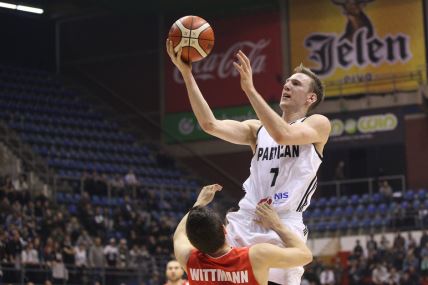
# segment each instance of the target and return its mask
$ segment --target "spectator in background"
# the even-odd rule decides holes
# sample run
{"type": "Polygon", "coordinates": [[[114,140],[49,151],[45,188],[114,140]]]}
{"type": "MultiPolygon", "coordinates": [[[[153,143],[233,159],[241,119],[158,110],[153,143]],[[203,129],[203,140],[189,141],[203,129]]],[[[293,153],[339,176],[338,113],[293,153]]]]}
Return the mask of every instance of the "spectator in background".
{"type": "Polygon", "coordinates": [[[348,269],[349,283],[351,285],[361,285],[361,281],[363,277],[363,272],[360,267],[358,261],[355,259],[351,258],[349,261],[349,265],[348,269]]]}
{"type": "Polygon", "coordinates": [[[124,180],[126,186],[132,186],[130,187],[137,186],[140,184],[135,174],[134,173],[133,169],[129,169],[128,173],[125,175],[124,180]]]}
{"type": "Polygon", "coordinates": [[[330,266],[325,266],[320,275],[320,281],[321,285],[335,285],[335,278],[334,273],[330,266]]]}
{"type": "Polygon", "coordinates": [[[112,267],[116,267],[117,265],[119,254],[118,248],[117,248],[116,244],[116,240],[113,238],[111,238],[108,245],[104,247],[104,254],[106,259],[107,265],[107,266],[112,267]]]}
{"type": "Polygon", "coordinates": [[[167,263],[166,269],[166,273],[165,273],[167,281],[164,285],[187,285],[188,281],[183,279],[184,271],[181,266],[177,260],[172,260],[167,263]]]}
{"type": "Polygon", "coordinates": [[[140,254],[140,249],[137,244],[133,244],[133,245],[130,251],[129,252],[129,261],[128,266],[131,268],[137,268],[138,266],[138,259],[140,254]]]}
{"type": "Polygon", "coordinates": [[[87,267],[88,263],[87,258],[87,254],[86,247],[84,243],[80,243],[79,245],[74,248],[75,254],[75,266],[80,268],[87,267]]]}
{"type": "Polygon", "coordinates": [[[62,244],[62,251],[63,261],[65,265],[69,268],[72,266],[74,266],[75,260],[75,254],[74,247],[73,247],[69,236],[65,236],[64,240],[62,244]]]}
{"type": "Polygon", "coordinates": [[[415,255],[413,251],[414,250],[409,250],[403,262],[403,270],[406,271],[410,270],[410,268],[419,268],[419,261],[417,257],[415,255]]]}
{"type": "Polygon", "coordinates": [[[123,238],[119,241],[118,254],[118,268],[126,268],[128,264],[129,260],[129,250],[128,248],[126,239],[123,239],[123,238]]]}
{"type": "Polygon", "coordinates": [[[400,272],[397,272],[396,268],[395,268],[391,266],[389,270],[388,278],[386,284],[391,285],[400,285],[400,281],[401,277],[399,273],[400,272]]]}
{"type": "Polygon", "coordinates": [[[16,191],[24,191],[24,192],[29,190],[29,185],[28,187],[27,179],[25,174],[20,174],[17,178],[12,181],[13,186],[16,191]]]}
{"type": "Polygon", "coordinates": [[[403,236],[402,236],[400,232],[397,232],[393,242],[393,245],[394,249],[403,250],[405,250],[405,240],[403,236]]]}
{"type": "Polygon", "coordinates": [[[356,241],[356,244],[353,250],[353,254],[356,259],[361,259],[359,258],[363,256],[363,249],[360,243],[360,241],[358,238],[356,241]]]}
{"type": "Polygon", "coordinates": [[[377,249],[377,243],[374,238],[374,235],[372,234],[370,234],[369,238],[366,243],[366,249],[369,251],[376,251],[377,249]]]}
{"type": "Polygon", "coordinates": [[[86,230],[82,230],[81,234],[78,238],[76,242],[76,244],[84,244],[86,248],[90,247],[93,243],[92,238],[91,238],[86,230]]]}
{"type": "Polygon", "coordinates": [[[421,252],[420,250],[421,263],[420,268],[422,275],[427,276],[428,276],[428,244],[424,244],[426,245],[422,247],[422,243],[421,246],[421,252]]]}
{"type": "Polygon", "coordinates": [[[121,192],[125,187],[124,179],[118,174],[115,174],[110,181],[110,186],[111,184],[112,189],[116,194],[121,193],[121,192]]]}
{"type": "Polygon", "coordinates": [[[51,266],[52,270],[52,276],[54,285],[59,284],[65,284],[65,283],[68,279],[68,271],[65,266],[63,262],[62,254],[58,251],[55,254],[55,258],[52,262],[51,266]]]}
{"type": "Polygon", "coordinates": [[[379,192],[386,201],[390,201],[392,200],[393,192],[392,188],[389,184],[387,180],[384,180],[380,182],[379,187],[379,192]]]}
{"type": "Polygon", "coordinates": [[[102,245],[101,240],[98,236],[96,239],[95,237],[95,244],[90,247],[89,252],[88,260],[89,262],[89,266],[95,268],[104,268],[105,266],[105,259],[104,250],[102,245]]]}
{"type": "Polygon", "coordinates": [[[421,248],[425,247],[425,246],[428,242],[428,235],[426,230],[424,229],[422,232],[422,234],[420,240],[420,246],[421,248]]]}
{"type": "Polygon", "coordinates": [[[343,266],[341,262],[341,261],[340,257],[336,257],[332,268],[334,273],[336,285],[337,283],[338,285],[342,284],[343,276],[343,270],[344,272],[343,266]]]}
{"type": "Polygon", "coordinates": [[[37,264],[39,263],[39,259],[38,252],[34,249],[32,241],[28,242],[21,254],[22,255],[21,259],[23,264],[27,264],[32,265],[37,264]]]}
{"type": "Polygon", "coordinates": [[[374,284],[379,285],[387,284],[389,277],[388,271],[386,267],[382,264],[380,263],[376,263],[374,268],[372,272],[372,280],[374,284]]]}
{"type": "Polygon", "coordinates": [[[21,260],[21,254],[22,250],[26,243],[25,242],[21,237],[19,231],[17,230],[13,230],[6,245],[6,252],[9,258],[8,258],[11,263],[20,264],[21,260]]]}
{"type": "Polygon", "coordinates": [[[334,179],[337,180],[341,180],[345,179],[345,172],[344,167],[345,169],[345,165],[344,161],[339,161],[335,169],[334,179]]]}

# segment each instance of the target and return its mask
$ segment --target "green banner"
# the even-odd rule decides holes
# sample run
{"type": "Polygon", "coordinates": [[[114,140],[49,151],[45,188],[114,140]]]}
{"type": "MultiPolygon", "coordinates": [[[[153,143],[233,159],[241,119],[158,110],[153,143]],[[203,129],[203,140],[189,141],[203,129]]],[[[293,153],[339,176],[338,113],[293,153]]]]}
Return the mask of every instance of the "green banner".
{"type": "MultiPolygon", "coordinates": [[[[165,130],[164,135],[164,141],[167,143],[173,143],[194,141],[212,139],[213,137],[202,131],[193,113],[191,112],[184,112],[180,113],[174,113],[166,114],[164,118],[163,129],[165,130]]],[[[213,110],[214,114],[217,119],[223,120],[227,119],[241,121],[252,119],[256,119],[256,114],[251,106],[239,106],[241,107],[225,108],[213,110]]]]}

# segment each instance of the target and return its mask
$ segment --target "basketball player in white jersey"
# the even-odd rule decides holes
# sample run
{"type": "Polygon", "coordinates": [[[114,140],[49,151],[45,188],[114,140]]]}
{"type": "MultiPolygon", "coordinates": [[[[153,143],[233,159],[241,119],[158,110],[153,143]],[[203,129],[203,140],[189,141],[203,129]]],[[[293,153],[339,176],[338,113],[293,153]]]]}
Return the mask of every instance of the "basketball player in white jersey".
{"type": "MultiPolygon", "coordinates": [[[[241,88],[247,96],[259,119],[240,122],[232,120],[217,120],[198,87],[191,70],[191,65],[184,63],[181,59],[181,49],[175,54],[171,42],[167,40],[167,51],[171,59],[183,76],[192,108],[200,126],[207,133],[235,144],[249,145],[254,153],[251,163],[250,176],[243,185],[246,194],[239,204],[240,210],[228,214],[227,239],[232,246],[246,246],[263,242],[281,245],[281,241],[275,233],[260,226],[255,219],[255,209],[259,203],[267,201],[275,208],[284,224],[300,236],[303,240],[307,240],[307,230],[303,222],[302,213],[308,206],[317,184],[316,173],[322,161],[322,154],[331,129],[329,120],[324,116],[316,114],[307,117],[306,114],[320,103],[324,96],[322,83],[314,73],[302,66],[296,68],[294,72],[286,81],[283,87],[281,99],[279,104],[282,111],[282,117],[273,111],[256,90],[253,84],[251,63],[242,50],[237,53],[238,62],[233,63],[240,75],[241,88]]],[[[268,277],[272,284],[299,285],[304,271],[302,267],[288,269],[272,269],[268,277]]]]}

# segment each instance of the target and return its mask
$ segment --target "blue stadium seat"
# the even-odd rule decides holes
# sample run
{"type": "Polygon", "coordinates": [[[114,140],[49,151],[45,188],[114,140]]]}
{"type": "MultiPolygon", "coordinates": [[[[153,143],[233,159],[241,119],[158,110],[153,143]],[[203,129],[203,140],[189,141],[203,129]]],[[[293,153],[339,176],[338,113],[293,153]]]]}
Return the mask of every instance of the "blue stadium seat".
{"type": "Polygon", "coordinates": [[[348,202],[350,205],[354,205],[354,206],[358,204],[360,202],[359,200],[359,196],[355,194],[353,194],[348,201],[348,202]]]}
{"type": "Polygon", "coordinates": [[[404,194],[404,199],[407,201],[412,201],[414,199],[415,195],[414,191],[412,190],[407,190],[404,194]]]}

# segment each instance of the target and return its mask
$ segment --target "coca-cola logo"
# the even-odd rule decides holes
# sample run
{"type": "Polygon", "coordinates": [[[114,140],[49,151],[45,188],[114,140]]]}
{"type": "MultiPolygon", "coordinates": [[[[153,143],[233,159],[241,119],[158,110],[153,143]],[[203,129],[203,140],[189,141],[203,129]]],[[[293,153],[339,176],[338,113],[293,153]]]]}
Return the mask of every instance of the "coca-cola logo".
{"type": "MultiPolygon", "coordinates": [[[[235,56],[238,50],[243,50],[246,54],[251,62],[253,74],[258,74],[263,72],[266,68],[266,60],[267,56],[263,52],[270,43],[270,39],[261,39],[255,42],[251,41],[244,41],[238,42],[229,47],[224,53],[213,53],[203,60],[192,64],[192,68],[195,78],[202,80],[224,79],[238,76],[238,73],[233,66],[233,62],[236,61],[235,56]]],[[[178,69],[174,67],[173,78],[176,83],[183,83],[182,77],[178,69]]]]}

